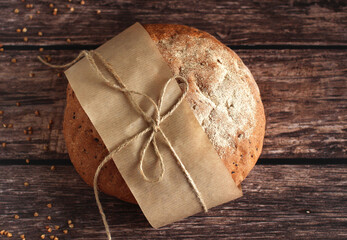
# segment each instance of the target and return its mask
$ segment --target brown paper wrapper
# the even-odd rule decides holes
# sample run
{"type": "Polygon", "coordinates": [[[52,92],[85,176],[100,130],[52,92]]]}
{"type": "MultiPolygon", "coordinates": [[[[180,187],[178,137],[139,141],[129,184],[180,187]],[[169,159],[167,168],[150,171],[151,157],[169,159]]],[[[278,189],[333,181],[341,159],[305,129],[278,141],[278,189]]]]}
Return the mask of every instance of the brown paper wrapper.
{"type": "MultiPolygon", "coordinates": [[[[160,227],[200,212],[202,208],[193,190],[162,137],[160,133],[157,133],[157,143],[165,165],[165,170],[163,178],[160,182],[153,183],[145,181],[139,169],[139,159],[140,151],[144,142],[150,133],[146,134],[113,156],[113,160],[149,222],[155,228],[160,227]]],[[[230,174],[219,157],[199,123],[196,119],[187,102],[183,101],[173,114],[160,125],[191,176],[208,208],[216,206],[242,196],[242,192],[235,184],[230,174]]],[[[81,105],[95,127],[109,151],[113,150],[125,140],[149,126],[132,107],[122,92],[113,89],[106,85],[103,79],[99,77],[86,59],[83,59],[68,69],[65,73],[81,105]]],[[[158,100],[161,90],[168,79],[172,77],[172,73],[145,29],[138,22],[95,50],[111,64],[128,89],[146,94],[156,101],[158,100]]],[[[166,112],[177,100],[182,93],[177,83],[172,81],[167,89],[164,99],[162,113],[166,112]]],[[[145,156],[144,171],[151,177],[155,178],[160,172],[159,164],[152,148],[149,148],[145,156]]],[[[148,113],[153,113],[153,108],[144,97],[136,97],[136,102],[148,113]]]]}

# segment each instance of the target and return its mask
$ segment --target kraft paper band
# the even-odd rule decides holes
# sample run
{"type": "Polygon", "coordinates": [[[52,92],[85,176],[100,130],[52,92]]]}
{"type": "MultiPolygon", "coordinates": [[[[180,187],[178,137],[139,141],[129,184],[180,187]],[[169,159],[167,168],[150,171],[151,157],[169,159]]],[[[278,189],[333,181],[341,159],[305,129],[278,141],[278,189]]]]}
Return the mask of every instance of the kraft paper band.
{"type": "MultiPolygon", "coordinates": [[[[139,154],[144,143],[149,137],[144,134],[115,155],[113,160],[133,194],[146,217],[152,226],[157,228],[195,214],[201,211],[201,206],[186,179],[182,170],[178,165],[163,136],[158,134],[156,143],[165,164],[165,172],[160,181],[154,182],[144,181],[140,171],[139,154]]],[[[239,197],[243,194],[235,184],[230,174],[216,152],[205,133],[197,121],[187,102],[183,100],[176,110],[164,121],[159,126],[171,144],[199,190],[208,209],[239,197]]],[[[122,92],[116,91],[105,83],[104,79],[97,74],[86,58],[82,59],[65,72],[76,96],[110,152],[117,148],[125,140],[149,127],[147,123],[129,104],[129,102],[122,92]]],[[[139,92],[147,95],[155,101],[160,98],[160,93],[168,79],[172,78],[172,73],[145,29],[137,23],[107,42],[96,50],[107,61],[130,91],[139,92]]],[[[161,115],[167,112],[179,98],[182,92],[177,83],[170,83],[168,87],[163,101],[161,115]]],[[[152,174],[151,178],[158,176],[158,168],[157,157],[153,149],[148,148],[143,166],[143,170],[147,173],[152,174]]],[[[154,107],[142,95],[134,99],[148,117],[153,115],[154,107]]],[[[107,70],[102,70],[103,74],[108,75],[107,70]]]]}

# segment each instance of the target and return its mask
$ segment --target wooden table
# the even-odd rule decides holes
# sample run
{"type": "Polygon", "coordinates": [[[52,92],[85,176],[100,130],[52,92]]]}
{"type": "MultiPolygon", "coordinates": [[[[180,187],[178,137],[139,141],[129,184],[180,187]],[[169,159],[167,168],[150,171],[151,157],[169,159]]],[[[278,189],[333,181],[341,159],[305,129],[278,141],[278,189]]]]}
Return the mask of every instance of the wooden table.
{"type": "MultiPolygon", "coordinates": [[[[51,234],[63,239],[106,239],[103,226],[96,206],[92,189],[85,184],[74,170],[69,160],[62,135],[62,125],[67,81],[58,71],[50,69],[37,61],[36,55],[51,55],[53,63],[64,63],[74,58],[81,49],[93,49],[135,22],[150,23],[175,23],[189,25],[209,32],[238,53],[252,72],[260,88],[267,118],[267,127],[263,153],[257,165],[243,184],[244,197],[216,208],[205,214],[199,214],[158,230],[151,228],[138,207],[104,195],[102,197],[114,239],[254,239],[347,239],[347,114],[347,6],[345,1],[302,0],[278,1],[158,1],[134,1],[130,0],[114,1],[71,1],[52,2],[44,0],[38,1],[0,0],[0,42],[4,49],[0,56],[0,121],[3,126],[0,130],[0,143],[4,143],[0,150],[0,228],[11,232],[14,239],[19,239],[19,234],[25,234],[26,239],[40,239],[42,233],[48,239],[51,234]],[[69,228],[67,221],[71,220],[75,227],[69,228]],[[46,229],[46,225],[53,229],[50,234],[46,229]],[[54,229],[55,225],[61,226],[59,230],[54,229]],[[34,114],[37,109],[40,116],[34,114]]],[[[0,239],[8,238],[0,234],[0,239]]]]}

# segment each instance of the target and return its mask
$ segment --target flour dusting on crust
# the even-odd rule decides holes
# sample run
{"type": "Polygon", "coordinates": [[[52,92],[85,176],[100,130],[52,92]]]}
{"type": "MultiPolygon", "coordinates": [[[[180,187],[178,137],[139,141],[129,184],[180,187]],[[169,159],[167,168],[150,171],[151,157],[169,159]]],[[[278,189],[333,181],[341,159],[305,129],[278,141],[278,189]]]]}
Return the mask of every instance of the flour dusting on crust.
{"type": "Polygon", "coordinates": [[[237,56],[230,53],[228,49],[216,44],[213,39],[205,38],[192,37],[188,35],[181,34],[165,39],[161,40],[157,43],[160,51],[169,64],[174,73],[185,77],[189,80],[190,92],[187,97],[196,117],[215,147],[220,151],[224,148],[230,146],[235,147],[236,142],[235,138],[249,138],[252,133],[256,123],[255,116],[256,101],[252,93],[249,85],[247,79],[252,78],[251,73],[237,56]]]}

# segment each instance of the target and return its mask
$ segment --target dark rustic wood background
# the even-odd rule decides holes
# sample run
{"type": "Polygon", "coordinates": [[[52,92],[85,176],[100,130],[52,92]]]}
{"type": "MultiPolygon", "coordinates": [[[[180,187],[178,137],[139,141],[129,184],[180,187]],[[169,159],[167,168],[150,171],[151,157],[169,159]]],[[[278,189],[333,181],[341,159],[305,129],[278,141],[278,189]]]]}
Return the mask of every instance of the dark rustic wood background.
{"type": "MultiPolygon", "coordinates": [[[[16,240],[23,233],[26,239],[39,239],[43,233],[48,240],[52,234],[60,239],[105,239],[104,229],[95,202],[93,192],[78,176],[69,161],[62,133],[62,124],[67,80],[58,71],[47,68],[37,61],[36,55],[50,55],[53,63],[64,63],[74,58],[81,49],[93,49],[137,21],[144,23],[174,23],[190,25],[210,33],[237,52],[252,72],[259,86],[264,104],[267,118],[267,127],[263,153],[257,165],[243,184],[244,197],[214,209],[206,214],[199,214],[158,230],[151,229],[138,207],[104,195],[102,199],[114,238],[125,239],[260,239],[347,239],[347,231],[347,11],[347,2],[335,0],[241,1],[134,1],[130,0],[114,1],[58,1],[0,0],[0,69],[0,157],[0,230],[10,231],[16,240]],[[74,228],[68,226],[67,220],[72,220],[74,228]],[[53,231],[49,233],[45,226],[53,227],[53,231]],[[35,116],[36,109],[41,113],[35,116]],[[69,229],[65,235],[63,229],[69,229]],[[46,207],[51,202],[52,208],[46,207]],[[53,219],[47,220],[48,214],[53,219]],[[40,216],[34,217],[36,211],[40,216]],[[57,231],[55,225],[61,226],[57,231]],[[28,130],[31,126],[32,135],[28,130]]],[[[0,239],[8,239],[3,234],[0,239]]]]}

